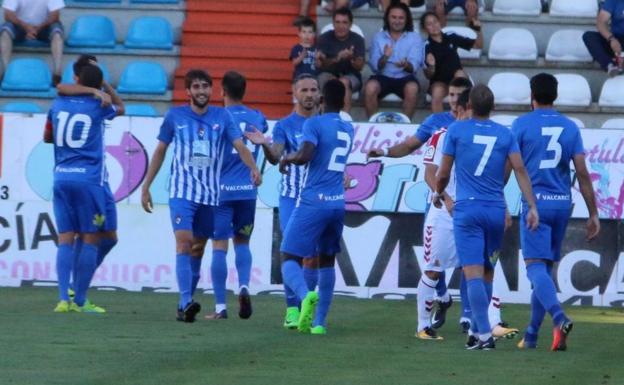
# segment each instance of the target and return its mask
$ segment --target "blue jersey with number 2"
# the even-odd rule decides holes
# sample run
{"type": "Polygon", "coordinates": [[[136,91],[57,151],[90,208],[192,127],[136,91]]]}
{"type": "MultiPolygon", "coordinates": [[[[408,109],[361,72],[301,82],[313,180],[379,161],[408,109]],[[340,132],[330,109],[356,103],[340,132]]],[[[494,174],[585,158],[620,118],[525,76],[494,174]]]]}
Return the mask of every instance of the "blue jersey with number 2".
{"type": "Polygon", "coordinates": [[[304,124],[302,142],[311,142],[315,147],[315,152],[313,158],[308,164],[303,188],[300,199],[300,204],[312,205],[320,209],[339,209],[345,207],[343,182],[344,172],[353,141],[354,131],[351,124],[342,120],[338,113],[328,113],[309,118],[304,124]]]}

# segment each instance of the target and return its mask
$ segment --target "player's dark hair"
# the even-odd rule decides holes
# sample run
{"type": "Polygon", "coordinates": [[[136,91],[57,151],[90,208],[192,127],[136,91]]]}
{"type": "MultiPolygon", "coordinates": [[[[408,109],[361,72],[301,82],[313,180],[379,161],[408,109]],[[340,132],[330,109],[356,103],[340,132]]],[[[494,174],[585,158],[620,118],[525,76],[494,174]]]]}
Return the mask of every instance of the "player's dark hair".
{"type": "Polygon", "coordinates": [[[88,87],[99,89],[101,88],[103,80],[103,74],[100,68],[95,65],[89,64],[82,67],[79,76],[79,84],[88,87]]]}
{"type": "Polygon", "coordinates": [[[474,116],[483,117],[488,117],[490,113],[494,107],[494,96],[491,90],[487,86],[482,84],[478,84],[471,89],[469,99],[472,106],[473,114],[474,116]]]}
{"type": "Polygon", "coordinates": [[[322,93],[324,104],[324,112],[339,112],[344,106],[344,100],[346,91],[345,87],[343,83],[336,79],[330,79],[325,85],[322,93]]]}
{"type": "Polygon", "coordinates": [[[530,83],[531,92],[533,100],[534,100],[541,105],[552,105],[557,98],[558,94],[557,92],[558,82],[555,76],[547,73],[539,73],[531,78],[530,83]]]}
{"type": "Polygon", "coordinates": [[[423,31],[425,28],[425,24],[427,17],[431,16],[438,20],[439,20],[438,16],[433,12],[431,11],[427,11],[421,15],[419,25],[420,23],[420,27],[423,31]]]}
{"type": "Polygon", "coordinates": [[[77,60],[74,62],[73,66],[73,72],[75,76],[79,76],[82,69],[85,65],[89,65],[93,63],[93,62],[97,62],[97,58],[93,55],[84,54],[80,56],[79,56],[77,60]]]}
{"type": "Polygon", "coordinates": [[[246,88],[246,81],[245,77],[241,74],[235,71],[229,71],[225,73],[221,83],[224,93],[233,100],[240,101],[242,100],[245,94],[246,88]]]}
{"type": "Polygon", "coordinates": [[[449,84],[449,87],[471,89],[473,85],[469,78],[463,77],[459,76],[461,77],[454,77],[449,84]]]}
{"type": "Polygon", "coordinates": [[[389,14],[391,10],[396,9],[400,9],[404,12],[406,19],[406,23],[404,29],[404,31],[412,32],[414,28],[413,24],[413,20],[411,12],[408,6],[401,2],[393,2],[386,10],[384,16],[384,21],[383,28],[386,32],[390,29],[389,20],[389,14]]]}
{"type": "Polygon", "coordinates": [[[300,74],[293,79],[292,84],[294,85],[300,81],[302,80],[309,79],[315,80],[317,83],[318,85],[318,81],[316,77],[308,73],[304,73],[300,74]]]}
{"type": "Polygon", "coordinates": [[[334,20],[337,15],[341,15],[349,17],[348,18],[350,23],[354,22],[353,21],[353,15],[351,11],[348,7],[343,7],[335,10],[332,15],[332,20],[334,20]]]}
{"type": "Polygon", "coordinates": [[[466,110],[469,102],[470,94],[471,90],[469,89],[464,89],[459,95],[457,101],[457,106],[459,106],[466,110]]]}
{"type": "Polygon", "coordinates": [[[184,81],[185,85],[185,89],[190,89],[192,83],[196,80],[205,81],[211,86],[213,84],[211,76],[205,71],[200,69],[191,69],[186,73],[184,81]]]}
{"type": "Polygon", "coordinates": [[[300,32],[303,28],[304,27],[311,27],[313,32],[316,32],[316,25],[315,21],[311,18],[310,17],[306,17],[300,21],[298,25],[298,29],[300,32]]]}

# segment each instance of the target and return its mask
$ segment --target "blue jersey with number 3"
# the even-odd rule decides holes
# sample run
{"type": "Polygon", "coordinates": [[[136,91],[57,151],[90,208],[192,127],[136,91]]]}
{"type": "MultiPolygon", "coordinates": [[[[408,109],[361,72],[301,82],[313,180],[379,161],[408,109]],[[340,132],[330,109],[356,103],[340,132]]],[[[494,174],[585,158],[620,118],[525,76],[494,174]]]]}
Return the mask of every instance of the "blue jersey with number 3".
{"type": "Polygon", "coordinates": [[[338,113],[328,113],[309,118],[304,124],[302,142],[311,142],[315,147],[315,152],[312,160],[308,163],[303,187],[300,198],[300,204],[311,205],[320,209],[339,209],[344,208],[344,172],[353,141],[354,131],[351,124],[342,120],[338,113]]]}
{"type": "Polygon", "coordinates": [[[100,101],[90,96],[74,96],[70,97],[57,97],[54,101],[48,114],[48,121],[52,122],[55,160],[54,181],[66,180],[77,181],[102,185],[106,179],[104,147],[104,120],[113,118],[117,114],[114,106],[103,108],[100,101]]]}
{"type": "Polygon", "coordinates": [[[509,129],[490,120],[481,120],[472,119],[453,123],[448,128],[443,154],[453,156],[454,160],[457,184],[457,201],[470,200],[478,200],[504,203],[504,175],[505,165],[509,154],[519,151],[517,141],[509,129]]]}
{"type": "Polygon", "coordinates": [[[580,131],[575,123],[558,112],[552,109],[538,109],[515,120],[512,126],[512,131],[517,138],[524,162],[531,180],[538,207],[552,209],[568,210],[571,206],[571,185],[570,162],[576,154],[584,154],[584,149],[580,131]]]}

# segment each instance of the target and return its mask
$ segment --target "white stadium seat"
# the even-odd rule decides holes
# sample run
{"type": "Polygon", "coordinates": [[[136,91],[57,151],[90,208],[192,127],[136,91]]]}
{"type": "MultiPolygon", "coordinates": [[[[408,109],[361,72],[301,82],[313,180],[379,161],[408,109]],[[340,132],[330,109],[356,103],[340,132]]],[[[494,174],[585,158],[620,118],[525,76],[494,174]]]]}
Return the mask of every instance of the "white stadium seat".
{"type": "MultiPolygon", "coordinates": [[[[467,27],[461,26],[448,26],[442,29],[444,33],[454,33],[458,35],[472,39],[476,39],[477,35],[475,31],[467,27]]],[[[460,58],[465,59],[479,59],[481,55],[481,49],[472,49],[468,51],[460,47],[457,51],[460,58]]]]}
{"type": "Polygon", "coordinates": [[[594,61],[582,40],[583,30],[558,30],[550,38],[546,49],[545,58],[548,61],[563,61],[586,62],[594,61]]]}
{"type": "Polygon", "coordinates": [[[568,118],[576,123],[579,128],[585,128],[585,125],[583,121],[578,118],[574,117],[568,116],[568,118]]]}
{"type": "Polygon", "coordinates": [[[493,14],[502,15],[533,15],[538,16],[541,12],[541,4],[540,0],[495,0],[492,10],[493,14]]]}
{"type": "Polygon", "coordinates": [[[550,16],[575,17],[589,17],[594,18],[598,13],[598,0],[552,0],[550,7],[550,16]]]}
{"type": "Polygon", "coordinates": [[[606,129],[624,129],[624,118],[611,118],[613,119],[609,119],[603,123],[601,128],[606,129]]]}
{"type": "Polygon", "coordinates": [[[389,111],[384,111],[376,113],[369,118],[369,122],[374,123],[404,123],[408,124],[411,123],[410,119],[405,114],[397,112],[389,111]]]}
{"type": "Polygon", "coordinates": [[[345,121],[350,122],[354,121],[350,114],[344,111],[340,111],[339,114],[340,118],[345,121]]]}
{"type": "Polygon", "coordinates": [[[558,92],[557,90],[558,97],[555,101],[555,106],[589,106],[591,103],[591,92],[589,84],[583,76],[576,74],[554,74],[558,82],[558,92]]]}
{"type": "MultiPolygon", "coordinates": [[[[350,30],[364,38],[365,38],[365,36],[362,29],[357,25],[353,23],[350,29],[350,30]]],[[[333,24],[327,24],[321,29],[321,33],[320,34],[330,31],[334,29],[333,24]]]]}
{"type": "Polygon", "coordinates": [[[604,107],[620,107],[624,106],[624,76],[618,76],[613,78],[607,79],[603,85],[599,99],[599,106],[604,107]]]}
{"type": "Polygon", "coordinates": [[[511,126],[513,122],[517,117],[516,115],[510,115],[500,114],[498,115],[494,115],[490,117],[491,120],[499,124],[509,127],[511,126]]]}
{"type": "Polygon", "coordinates": [[[392,93],[391,93],[387,95],[381,100],[388,102],[401,102],[402,100],[400,97],[392,93]]]}
{"type": "Polygon", "coordinates": [[[504,28],[497,31],[492,37],[489,48],[488,59],[498,60],[527,61],[536,60],[538,52],[536,40],[533,35],[529,30],[521,28],[504,28]]]}
{"type": "Polygon", "coordinates": [[[491,77],[488,83],[488,87],[492,90],[495,98],[495,104],[513,104],[530,105],[530,81],[528,77],[522,73],[508,72],[502,72],[496,74],[491,77]]]}
{"type": "MultiPolygon", "coordinates": [[[[464,13],[464,9],[458,6],[453,8],[452,8],[449,13],[450,14],[459,15],[463,15],[464,13]]],[[[481,14],[484,12],[485,8],[483,2],[483,0],[478,0],[479,6],[479,14],[481,14]]],[[[426,10],[425,6],[423,6],[423,11],[426,10]]],[[[411,8],[412,10],[415,8],[411,8]]]]}

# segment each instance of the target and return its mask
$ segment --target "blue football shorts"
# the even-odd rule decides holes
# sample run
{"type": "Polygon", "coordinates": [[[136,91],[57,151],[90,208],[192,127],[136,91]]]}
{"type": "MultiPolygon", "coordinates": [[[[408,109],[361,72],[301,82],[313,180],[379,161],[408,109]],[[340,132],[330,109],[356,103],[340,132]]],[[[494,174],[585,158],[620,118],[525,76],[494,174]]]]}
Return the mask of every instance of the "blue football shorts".
{"type": "Polygon", "coordinates": [[[341,251],[340,242],[343,233],[345,209],[322,209],[305,205],[301,205],[295,208],[285,230],[283,240],[281,246],[281,252],[304,258],[314,257],[318,255],[333,255],[341,251]]]}
{"type": "Polygon", "coordinates": [[[248,199],[244,200],[221,201],[219,205],[214,210],[214,240],[226,240],[231,238],[234,234],[249,240],[253,231],[255,218],[256,204],[256,199],[248,199]]]}
{"type": "Polygon", "coordinates": [[[170,198],[169,203],[171,221],[174,232],[180,230],[192,231],[195,238],[206,239],[212,237],[214,229],[214,207],[204,204],[193,202],[185,199],[175,198],[170,198]]]}
{"type": "Polygon", "coordinates": [[[106,222],[105,201],[106,201],[105,192],[103,186],[75,181],[56,181],[53,187],[53,206],[57,227],[59,233],[75,232],[80,233],[95,233],[102,230],[106,222]]]}
{"type": "Polygon", "coordinates": [[[105,205],[106,221],[103,227],[102,231],[117,231],[117,215],[116,204],[114,196],[107,181],[103,185],[105,193],[105,205]]]}
{"type": "Polygon", "coordinates": [[[296,206],[297,199],[288,197],[280,196],[279,201],[279,211],[280,229],[283,234],[285,229],[292,214],[296,206]]]}
{"type": "Polygon", "coordinates": [[[526,226],[526,215],[528,211],[528,207],[523,204],[520,222],[520,238],[523,257],[526,259],[543,259],[555,262],[559,261],[561,257],[561,247],[565,234],[570,215],[570,210],[542,209],[538,209],[540,222],[538,228],[534,231],[530,231],[526,226]]]}
{"type": "Polygon", "coordinates": [[[492,268],[500,255],[504,232],[505,210],[505,203],[476,201],[460,201],[455,204],[453,216],[453,225],[457,252],[461,266],[482,265],[487,268],[492,268]]]}

